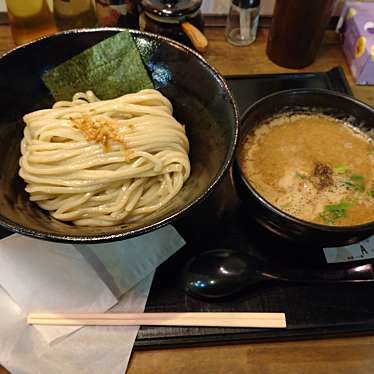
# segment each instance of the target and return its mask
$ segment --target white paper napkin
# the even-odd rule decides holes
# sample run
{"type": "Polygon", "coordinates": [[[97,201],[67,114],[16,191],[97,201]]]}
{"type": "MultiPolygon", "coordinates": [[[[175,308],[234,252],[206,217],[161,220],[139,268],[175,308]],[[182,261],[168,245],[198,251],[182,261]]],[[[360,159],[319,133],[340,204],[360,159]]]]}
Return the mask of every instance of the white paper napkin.
{"type": "MultiPolygon", "coordinates": [[[[54,312],[92,311],[104,312],[117,303],[117,299],[88,263],[73,245],[48,242],[15,234],[0,241],[0,284],[12,298],[24,313],[43,311],[54,312]]],[[[74,331],[80,327],[35,326],[49,343],[58,338],[74,331]]]]}
{"type": "Polygon", "coordinates": [[[75,245],[78,250],[92,266],[101,278],[117,298],[121,296],[143,278],[155,270],[155,266],[163,262],[186,243],[173,226],[169,225],[156,231],[124,241],[92,245],[75,245]],[[142,278],[138,278],[140,274],[142,278]]]}
{"type": "MultiPolygon", "coordinates": [[[[4,289],[0,288],[0,362],[14,374],[74,373],[124,373],[138,329],[134,327],[85,327],[64,338],[68,330],[59,330],[60,338],[49,345],[41,326],[37,329],[26,325],[24,308],[36,305],[34,297],[27,292],[28,284],[39,285],[32,291],[38,295],[48,284],[62,290],[61,282],[54,279],[54,272],[41,270],[42,274],[49,274],[53,278],[50,284],[39,272],[35,277],[26,269],[25,274],[30,278],[36,278],[22,287],[16,286],[18,278],[9,269],[3,277],[13,295],[23,298],[23,308],[16,305],[14,296],[10,297],[4,289]]],[[[44,245],[53,245],[52,255],[56,263],[66,261],[70,258],[73,263],[82,261],[86,274],[90,273],[89,268],[96,274],[95,283],[101,281],[109,294],[118,298],[125,292],[119,303],[111,310],[134,312],[142,312],[144,308],[155,268],[186,243],[171,225],[142,236],[121,242],[97,245],[81,245],[68,249],[69,255],[61,255],[60,250],[65,250],[65,245],[53,243],[43,242],[37,245],[39,255],[50,256],[44,245]]],[[[17,268],[18,276],[25,277],[18,267],[17,255],[4,247],[13,248],[22,258],[20,262],[23,268],[27,268],[27,260],[22,257],[24,253],[29,250],[35,239],[21,238],[27,241],[21,253],[12,239],[8,238],[0,242],[0,266],[2,271],[3,266],[2,259],[6,260],[7,265],[17,268]]],[[[42,263],[48,268],[49,262],[45,259],[32,259],[31,263],[40,271],[42,263]]],[[[65,302],[58,294],[54,294],[53,306],[64,305],[62,311],[66,311],[65,302]]],[[[71,276],[61,280],[71,286],[71,276]]],[[[63,290],[61,296],[70,295],[70,290],[63,290]]],[[[60,271],[62,265],[55,264],[55,270],[60,271]]],[[[50,311],[40,305],[41,311],[50,311]]],[[[44,297],[36,297],[40,302],[44,297]]],[[[52,326],[42,326],[43,330],[52,326]]],[[[61,327],[61,329],[70,329],[70,327],[61,327]]]]}
{"type": "MultiPolygon", "coordinates": [[[[0,334],[2,341],[8,332],[8,348],[1,345],[0,360],[3,366],[13,374],[101,374],[105,373],[116,374],[124,374],[126,370],[139,327],[134,326],[130,327],[85,327],[74,333],[59,343],[47,344],[38,331],[25,324],[24,318],[10,310],[13,301],[0,288],[0,310],[6,309],[7,313],[0,318],[0,334]],[[10,331],[11,327],[7,325],[6,321],[11,323],[14,332],[10,331]]],[[[145,306],[149,290],[151,286],[153,274],[151,274],[134,288],[125,294],[113,311],[120,312],[143,312],[145,306]]]]}

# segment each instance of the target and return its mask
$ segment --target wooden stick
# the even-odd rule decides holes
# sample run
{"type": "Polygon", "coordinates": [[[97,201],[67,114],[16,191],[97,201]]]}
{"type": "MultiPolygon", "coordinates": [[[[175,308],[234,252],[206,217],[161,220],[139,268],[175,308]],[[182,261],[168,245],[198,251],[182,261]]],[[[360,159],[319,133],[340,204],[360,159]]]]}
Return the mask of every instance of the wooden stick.
{"type": "Polygon", "coordinates": [[[284,313],[249,313],[245,312],[233,313],[197,312],[195,313],[63,313],[59,314],[43,313],[30,313],[27,318],[27,323],[37,325],[77,325],[82,326],[86,325],[109,326],[113,325],[120,326],[148,325],[163,326],[200,326],[223,327],[250,327],[273,328],[286,328],[286,319],[284,313]]]}

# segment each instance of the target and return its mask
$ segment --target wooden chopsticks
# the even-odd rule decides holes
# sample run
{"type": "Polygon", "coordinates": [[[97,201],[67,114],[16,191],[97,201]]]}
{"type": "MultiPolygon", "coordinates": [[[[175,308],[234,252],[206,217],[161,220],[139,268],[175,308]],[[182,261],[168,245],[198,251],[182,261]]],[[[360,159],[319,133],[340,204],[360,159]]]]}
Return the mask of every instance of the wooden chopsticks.
{"type": "Polygon", "coordinates": [[[27,318],[27,323],[37,325],[72,325],[87,326],[91,325],[102,326],[123,326],[144,325],[167,326],[189,326],[224,327],[247,327],[270,328],[286,328],[286,319],[284,313],[255,313],[241,312],[237,313],[231,312],[218,313],[214,312],[193,312],[191,313],[63,313],[59,314],[43,313],[30,313],[27,318]]]}

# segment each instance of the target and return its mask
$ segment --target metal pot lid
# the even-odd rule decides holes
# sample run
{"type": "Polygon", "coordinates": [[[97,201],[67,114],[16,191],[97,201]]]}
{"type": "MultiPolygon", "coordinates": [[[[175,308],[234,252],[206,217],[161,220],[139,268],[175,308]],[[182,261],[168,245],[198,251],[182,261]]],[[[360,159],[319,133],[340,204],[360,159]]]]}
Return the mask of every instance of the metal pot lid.
{"type": "Polygon", "coordinates": [[[144,9],[147,13],[152,13],[158,16],[163,17],[180,17],[187,16],[197,11],[200,7],[202,3],[202,0],[141,0],[141,4],[144,9]]]}

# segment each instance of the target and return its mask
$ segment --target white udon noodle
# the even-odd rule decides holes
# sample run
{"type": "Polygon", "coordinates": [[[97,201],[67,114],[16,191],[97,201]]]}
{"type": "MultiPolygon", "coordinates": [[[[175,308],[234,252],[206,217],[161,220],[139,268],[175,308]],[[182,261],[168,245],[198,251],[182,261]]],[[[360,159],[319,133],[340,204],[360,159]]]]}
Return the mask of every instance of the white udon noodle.
{"type": "Polygon", "coordinates": [[[30,196],[30,200],[35,202],[42,208],[49,211],[54,218],[83,226],[107,226],[136,221],[158,210],[166,204],[179,192],[190,173],[190,164],[188,156],[189,145],[184,128],[172,115],[172,106],[168,99],[156,90],[148,89],[113,99],[100,101],[92,91],[75,94],[72,101],[61,101],[54,104],[53,108],[35,111],[24,116],[25,128],[21,148],[20,168],[19,175],[27,182],[26,190],[30,196]],[[82,118],[87,115],[93,121],[107,120],[116,123],[117,133],[124,142],[112,141],[105,150],[103,145],[86,138],[85,134],[74,125],[76,119],[82,118]]]}

